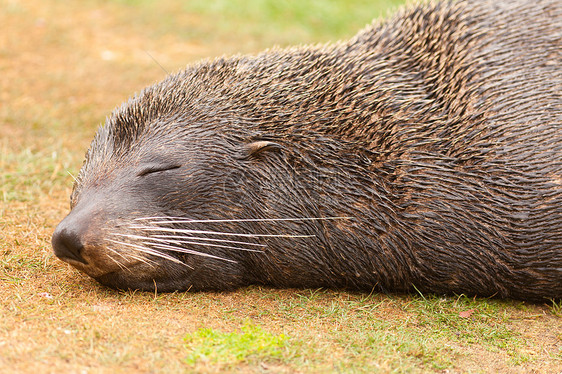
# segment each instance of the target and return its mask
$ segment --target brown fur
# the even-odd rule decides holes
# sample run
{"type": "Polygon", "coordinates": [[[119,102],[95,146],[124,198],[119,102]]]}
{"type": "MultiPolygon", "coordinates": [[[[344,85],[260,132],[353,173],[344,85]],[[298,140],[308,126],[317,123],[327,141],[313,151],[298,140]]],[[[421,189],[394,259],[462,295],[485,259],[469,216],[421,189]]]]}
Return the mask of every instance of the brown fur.
{"type": "Polygon", "coordinates": [[[562,6],[558,0],[504,1],[470,0],[407,7],[389,21],[366,28],[349,41],[325,45],[270,50],[256,56],[242,56],[199,63],[148,88],[115,111],[95,137],[71,197],[72,212],[59,225],[52,239],[56,255],[107,285],[122,288],[173,290],[227,289],[257,283],[283,287],[332,287],[370,290],[457,293],[527,299],[562,298],[562,6]],[[214,232],[235,233],[235,249],[210,246],[204,239],[225,239],[214,232]],[[304,218],[334,219],[271,221],[267,219],[304,218]],[[220,221],[188,222],[192,219],[220,221]]]}

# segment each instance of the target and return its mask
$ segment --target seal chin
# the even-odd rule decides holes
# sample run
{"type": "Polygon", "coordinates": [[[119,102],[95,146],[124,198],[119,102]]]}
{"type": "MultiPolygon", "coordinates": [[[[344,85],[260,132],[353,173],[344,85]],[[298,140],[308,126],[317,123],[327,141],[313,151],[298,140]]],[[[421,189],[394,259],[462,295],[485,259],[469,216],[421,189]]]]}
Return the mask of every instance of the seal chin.
{"type": "Polygon", "coordinates": [[[180,282],[175,279],[158,277],[156,274],[150,275],[145,271],[128,272],[128,271],[119,270],[94,277],[93,278],[101,284],[115,289],[124,290],[155,291],[163,292],[184,291],[190,288],[190,284],[185,284],[185,279],[180,282]]]}

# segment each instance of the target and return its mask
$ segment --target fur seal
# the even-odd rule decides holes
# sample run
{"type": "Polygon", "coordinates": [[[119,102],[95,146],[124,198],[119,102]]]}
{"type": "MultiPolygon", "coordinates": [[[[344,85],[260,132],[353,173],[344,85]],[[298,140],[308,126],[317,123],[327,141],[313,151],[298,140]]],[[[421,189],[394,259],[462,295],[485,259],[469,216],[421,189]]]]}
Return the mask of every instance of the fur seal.
{"type": "Polygon", "coordinates": [[[562,291],[562,3],[558,0],[474,0],[437,2],[406,7],[388,21],[372,24],[349,40],[331,44],[268,50],[254,56],[240,56],[200,62],[147,88],[116,109],[97,132],[71,194],[71,211],[54,232],[52,243],[57,256],[104,284],[115,288],[168,291],[183,290],[225,290],[256,283],[278,287],[320,287],[397,292],[413,291],[505,297],[529,300],[561,299],[562,291]]]}

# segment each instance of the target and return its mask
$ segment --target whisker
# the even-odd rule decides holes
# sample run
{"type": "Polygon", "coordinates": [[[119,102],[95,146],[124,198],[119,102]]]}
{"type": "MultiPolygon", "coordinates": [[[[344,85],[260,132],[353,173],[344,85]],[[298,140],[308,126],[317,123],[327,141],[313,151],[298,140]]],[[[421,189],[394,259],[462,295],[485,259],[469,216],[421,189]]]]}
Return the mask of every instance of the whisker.
{"type": "MultiPolygon", "coordinates": [[[[164,235],[160,235],[144,236],[128,234],[112,233],[112,235],[127,237],[132,239],[151,240],[165,242],[177,241],[173,239],[188,240],[195,240],[217,242],[221,243],[234,244],[238,244],[259,247],[268,247],[264,244],[224,239],[210,238],[196,236],[164,235]]],[[[237,247],[239,249],[243,249],[238,247],[237,247]]]]}
{"type": "Polygon", "coordinates": [[[115,250],[110,247],[107,247],[107,249],[114,253],[125,260],[127,260],[127,258],[122,254],[115,250]]]}
{"type": "Polygon", "coordinates": [[[260,249],[252,249],[240,247],[224,245],[220,244],[216,244],[186,240],[166,240],[151,238],[150,240],[167,243],[186,244],[205,246],[220,248],[240,250],[245,251],[252,252],[256,252],[263,253],[264,251],[260,249]]]}
{"type": "Polygon", "coordinates": [[[196,255],[225,261],[233,263],[237,263],[236,261],[209,254],[192,250],[186,249],[181,247],[177,247],[164,244],[156,244],[150,243],[150,245],[157,248],[169,250],[177,252],[196,255]]]}
{"type": "Polygon", "coordinates": [[[229,232],[219,232],[200,230],[181,229],[169,228],[150,226],[141,226],[133,225],[132,228],[141,230],[146,231],[157,231],[177,233],[194,234],[203,234],[225,236],[253,237],[266,237],[289,238],[308,238],[315,237],[315,235],[300,235],[278,234],[244,234],[229,232]]]}
{"type": "MultiPolygon", "coordinates": [[[[113,235],[128,237],[128,238],[145,240],[144,244],[155,246],[157,245],[153,242],[182,244],[203,245],[213,247],[246,251],[253,252],[258,252],[262,253],[264,250],[259,250],[226,245],[197,242],[183,239],[204,239],[206,238],[190,237],[174,236],[183,240],[170,240],[158,238],[126,234],[113,233],[113,235]]],[[[217,258],[222,260],[222,258],[206,254],[200,252],[194,251],[194,254],[203,255],[217,258]]],[[[265,247],[265,245],[258,244],[261,246],[265,247]]],[[[244,243],[247,244],[254,244],[252,243],[244,243]]],[[[180,248],[182,247],[174,247],[176,248],[180,248]]],[[[188,250],[186,249],[182,248],[183,250],[188,250]]]]}
{"type": "Polygon", "coordinates": [[[127,255],[131,257],[130,258],[137,260],[153,268],[155,268],[155,266],[156,262],[153,260],[148,258],[144,258],[133,254],[129,254],[127,255]]]}
{"type": "Polygon", "coordinates": [[[135,218],[134,221],[147,220],[162,220],[160,221],[151,222],[155,224],[170,223],[216,223],[239,222],[266,222],[289,221],[303,221],[326,220],[353,219],[353,217],[348,217],[344,216],[340,217],[314,217],[292,218],[275,218],[253,219],[222,219],[212,220],[214,219],[197,220],[186,218],[178,217],[174,217],[157,216],[153,217],[145,217],[135,218]]]}
{"type": "MultiPolygon", "coordinates": [[[[149,259],[146,259],[136,255],[128,253],[127,255],[128,257],[136,260],[154,268],[154,261],[149,259]]],[[[132,271],[126,266],[122,264],[111,256],[107,255],[108,259],[109,258],[117,264],[122,270],[126,270],[132,273],[132,271]]],[[[127,258],[117,251],[109,247],[107,247],[108,250],[123,258],[124,260],[128,260],[127,258]]]]}
{"type": "Polygon", "coordinates": [[[166,254],[147,247],[137,245],[129,243],[116,241],[117,240],[108,239],[108,241],[114,242],[114,243],[127,246],[132,248],[140,252],[156,256],[185,266],[189,268],[193,268],[192,267],[173,257],[166,254]]]}
{"type": "MultiPolygon", "coordinates": [[[[114,258],[108,254],[106,254],[106,258],[107,257],[118,265],[121,270],[129,270],[130,272],[130,269],[129,269],[122,264],[122,263],[118,261],[114,258]]],[[[126,258],[115,250],[109,247],[107,247],[108,250],[120,256],[124,259],[126,260],[126,258]]]]}
{"type": "Polygon", "coordinates": [[[191,236],[169,235],[153,235],[153,237],[158,238],[169,238],[173,240],[176,239],[182,240],[180,239],[194,240],[207,241],[223,243],[232,244],[238,244],[252,246],[265,248],[268,245],[257,243],[253,243],[241,241],[231,240],[224,239],[210,238],[195,236],[191,236]]]}

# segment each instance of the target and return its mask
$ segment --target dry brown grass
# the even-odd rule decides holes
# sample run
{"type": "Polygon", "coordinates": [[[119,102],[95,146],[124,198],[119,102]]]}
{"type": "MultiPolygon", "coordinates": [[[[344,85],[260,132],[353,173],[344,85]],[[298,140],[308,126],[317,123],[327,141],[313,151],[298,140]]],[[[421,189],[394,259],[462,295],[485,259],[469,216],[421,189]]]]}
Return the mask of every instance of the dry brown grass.
{"type": "Polygon", "coordinates": [[[312,33],[289,31],[260,33],[236,20],[216,37],[204,37],[213,21],[209,13],[181,12],[173,1],[165,1],[152,20],[156,8],[145,0],[133,5],[104,1],[64,2],[53,0],[0,0],[0,297],[0,372],[245,372],[309,372],[342,371],[420,372],[424,371],[554,373],[562,371],[562,322],[559,309],[545,305],[528,305],[519,302],[354,294],[330,291],[246,289],[231,293],[199,293],[157,294],[113,291],[102,287],[53,257],[49,238],[57,222],[66,214],[72,179],[67,172],[76,173],[95,130],[112,108],[146,85],[165,76],[147,52],[169,71],[175,71],[194,59],[239,51],[252,51],[278,42],[283,43],[304,37],[322,39],[312,33]],[[247,358],[235,365],[202,359],[193,365],[187,363],[188,349],[183,338],[203,327],[222,332],[236,331],[248,321],[273,334],[285,334],[289,339],[281,358],[247,358]],[[193,25],[193,36],[174,34],[174,25],[193,25]],[[476,310],[469,319],[459,317],[460,311],[476,310]]]}

